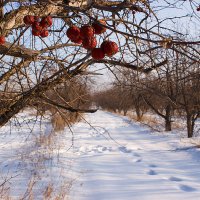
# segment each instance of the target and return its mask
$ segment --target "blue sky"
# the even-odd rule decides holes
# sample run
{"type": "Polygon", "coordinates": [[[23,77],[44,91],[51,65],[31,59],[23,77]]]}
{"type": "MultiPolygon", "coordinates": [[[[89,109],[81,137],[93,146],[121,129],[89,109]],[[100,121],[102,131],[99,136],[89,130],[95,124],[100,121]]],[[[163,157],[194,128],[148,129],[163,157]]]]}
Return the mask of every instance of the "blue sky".
{"type": "MultiPolygon", "coordinates": [[[[154,0],[152,4],[153,6],[158,8],[158,7],[162,10],[157,11],[156,13],[159,19],[171,18],[176,17],[184,16],[188,15],[188,17],[180,18],[175,19],[166,21],[163,25],[164,26],[185,33],[186,29],[194,38],[195,36],[198,40],[200,36],[200,25],[199,27],[200,21],[200,13],[196,12],[196,8],[197,4],[193,7],[194,10],[191,8],[189,0],[185,1],[181,1],[182,5],[178,3],[176,8],[172,8],[162,9],[161,8],[166,5],[166,1],[164,0],[158,0],[156,1],[154,0]],[[191,14],[195,14],[192,12],[195,11],[196,17],[191,17],[191,14]]],[[[98,85],[102,86],[103,85],[107,86],[113,79],[113,76],[106,70],[101,71],[106,75],[104,76],[97,76],[96,80],[97,80],[98,85]]],[[[46,43],[51,43],[50,39],[52,38],[50,37],[45,39],[46,43]]],[[[42,45],[41,40],[38,44],[37,42],[38,45],[42,45]]],[[[176,1],[174,0],[167,0],[170,2],[176,1]]],[[[27,39],[29,40],[29,35],[27,35],[27,39]]],[[[29,33],[29,30],[26,32],[29,33]]]]}

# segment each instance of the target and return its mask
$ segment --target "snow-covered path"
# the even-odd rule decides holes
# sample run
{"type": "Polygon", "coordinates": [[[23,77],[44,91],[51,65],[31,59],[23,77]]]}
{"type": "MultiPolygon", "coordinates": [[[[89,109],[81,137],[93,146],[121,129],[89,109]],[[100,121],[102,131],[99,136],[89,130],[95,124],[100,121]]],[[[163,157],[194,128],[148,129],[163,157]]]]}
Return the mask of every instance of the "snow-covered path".
{"type": "Polygon", "coordinates": [[[176,135],[157,134],[153,133],[147,128],[142,126],[137,123],[130,122],[127,118],[119,116],[107,112],[99,111],[94,114],[89,114],[84,118],[91,124],[91,128],[87,123],[81,122],[73,127],[74,133],[74,137],[73,155],[76,155],[74,159],[74,171],[76,171],[79,177],[72,189],[71,194],[71,200],[158,200],[184,200],[188,199],[200,200],[200,150],[191,148],[187,150],[188,144],[182,143],[176,135]]]}
{"type": "Polygon", "coordinates": [[[62,132],[54,133],[50,122],[48,118],[40,123],[30,110],[19,114],[20,125],[13,126],[8,124],[0,130],[0,200],[8,199],[1,196],[1,184],[7,179],[6,186],[8,193],[4,195],[13,200],[25,199],[44,200],[46,188],[53,188],[52,199],[65,195],[65,197],[59,198],[65,200],[192,200],[200,200],[200,149],[192,147],[187,139],[181,139],[177,134],[169,133],[156,133],[136,122],[130,122],[128,118],[117,115],[107,112],[99,111],[93,114],[84,115],[84,120],[72,126],[74,139],[67,128],[62,132]]]}

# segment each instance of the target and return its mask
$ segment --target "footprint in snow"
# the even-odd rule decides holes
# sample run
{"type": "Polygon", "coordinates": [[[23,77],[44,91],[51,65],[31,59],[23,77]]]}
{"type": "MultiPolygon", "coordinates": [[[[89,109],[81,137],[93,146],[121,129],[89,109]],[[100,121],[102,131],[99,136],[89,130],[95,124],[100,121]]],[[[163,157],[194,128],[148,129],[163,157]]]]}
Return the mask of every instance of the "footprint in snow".
{"type": "Polygon", "coordinates": [[[196,190],[196,189],[187,185],[180,185],[179,188],[183,191],[188,192],[192,192],[196,190]]]}
{"type": "Polygon", "coordinates": [[[133,156],[140,157],[140,155],[138,153],[134,153],[133,156]]]}
{"type": "Polygon", "coordinates": [[[149,167],[154,168],[156,168],[158,166],[154,164],[150,164],[149,167]]]}
{"type": "Polygon", "coordinates": [[[112,147],[108,147],[108,151],[111,152],[113,151],[112,147]]]}
{"type": "Polygon", "coordinates": [[[107,147],[99,146],[96,147],[98,151],[102,153],[103,152],[107,151],[107,147]]]}
{"type": "Polygon", "coordinates": [[[149,170],[147,174],[150,175],[157,175],[157,172],[153,170],[149,170]]]}
{"type": "Polygon", "coordinates": [[[106,151],[107,149],[107,147],[102,147],[102,151],[106,151]]]}
{"type": "Polygon", "coordinates": [[[182,179],[177,177],[172,176],[168,179],[171,181],[178,182],[184,181],[182,179]]]}
{"type": "Polygon", "coordinates": [[[142,160],[142,159],[138,159],[134,161],[138,163],[143,161],[142,160]]]}
{"type": "Polygon", "coordinates": [[[123,146],[118,148],[119,150],[120,151],[124,153],[131,153],[132,151],[123,146]]]}

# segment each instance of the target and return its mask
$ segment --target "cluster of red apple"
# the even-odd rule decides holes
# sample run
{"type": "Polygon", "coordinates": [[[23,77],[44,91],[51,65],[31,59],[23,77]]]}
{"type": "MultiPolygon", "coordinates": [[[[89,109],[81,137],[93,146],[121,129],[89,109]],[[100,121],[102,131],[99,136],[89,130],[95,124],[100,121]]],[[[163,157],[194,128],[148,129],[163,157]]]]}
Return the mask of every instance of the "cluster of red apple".
{"type": "Polygon", "coordinates": [[[80,28],[76,26],[72,26],[68,28],[67,33],[66,33],[69,39],[73,42],[78,44],[82,44],[85,49],[91,50],[92,56],[94,59],[99,60],[103,59],[106,55],[110,57],[117,53],[118,51],[118,46],[115,42],[107,40],[102,43],[100,47],[101,48],[96,48],[97,44],[97,41],[95,37],[95,33],[97,35],[104,33],[106,30],[107,29],[103,26],[101,26],[106,24],[105,21],[101,20],[100,20],[95,22],[91,25],[84,25],[80,28]]]}
{"type": "Polygon", "coordinates": [[[52,26],[53,22],[52,17],[50,16],[44,17],[40,19],[38,16],[26,15],[28,16],[25,16],[23,20],[26,25],[31,26],[32,26],[32,34],[35,36],[47,37],[49,34],[48,27],[52,26]]]}
{"type": "MultiPolygon", "coordinates": [[[[49,34],[48,27],[52,26],[53,22],[52,17],[50,16],[44,17],[40,19],[38,16],[37,16],[28,15],[23,18],[24,23],[29,26],[32,26],[32,34],[35,36],[47,37],[49,34]]],[[[5,37],[6,36],[1,35],[0,38],[0,45],[4,45],[6,40],[5,37]]]]}
{"type": "MultiPolygon", "coordinates": [[[[96,48],[97,44],[97,41],[94,34],[99,35],[105,32],[106,30],[105,26],[106,22],[102,20],[98,20],[100,21],[96,21],[91,25],[84,25],[80,28],[76,26],[71,26],[67,31],[67,35],[69,39],[73,42],[78,44],[82,44],[85,49],[91,50],[92,57],[97,60],[101,60],[102,59],[106,56],[110,57],[117,53],[119,49],[117,44],[115,42],[107,40],[102,43],[100,47],[101,48],[96,48]]],[[[24,23],[27,25],[32,27],[32,34],[35,36],[47,37],[49,34],[47,28],[53,25],[53,21],[51,16],[44,17],[40,19],[38,16],[37,16],[28,15],[23,18],[24,23]]],[[[0,45],[3,45],[5,42],[5,38],[4,36],[0,36],[0,45]]]]}

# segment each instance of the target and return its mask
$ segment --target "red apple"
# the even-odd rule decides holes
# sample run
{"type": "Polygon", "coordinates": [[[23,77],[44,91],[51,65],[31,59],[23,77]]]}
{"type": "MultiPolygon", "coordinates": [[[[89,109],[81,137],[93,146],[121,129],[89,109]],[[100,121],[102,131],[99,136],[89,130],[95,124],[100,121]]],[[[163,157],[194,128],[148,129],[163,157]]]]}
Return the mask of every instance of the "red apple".
{"type": "Polygon", "coordinates": [[[0,45],[4,45],[6,40],[5,41],[5,36],[0,36],[0,45]]]}
{"type": "Polygon", "coordinates": [[[107,29],[99,24],[107,25],[105,24],[107,23],[103,20],[99,20],[95,22],[92,24],[93,29],[94,27],[95,33],[96,34],[101,34],[105,32],[106,30],[107,29]]]}
{"type": "Polygon", "coordinates": [[[96,48],[92,49],[92,57],[96,60],[102,60],[105,56],[105,54],[101,48],[96,48]]]}
{"type": "Polygon", "coordinates": [[[42,31],[40,31],[33,29],[32,30],[32,34],[35,36],[40,36],[41,32],[42,31]]]}
{"type": "Polygon", "coordinates": [[[81,27],[80,32],[80,36],[83,40],[85,38],[90,38],[94,37],[95,31],[93,27],[89,25],[85,25],[81,27]]]}
{"type": "Polygon", "coordinates": [[[101,44],[101,48],[106,55],[110,57],[117,53],[119,49],[117,44],[115,42],[109,41],[105,41],[101,44]]]}
{"type": "Polygon", "coordinates": [[[92,38],[84,38],[82,43],[84,48],[87,49],[92,49],[96,47],[97,43],[97,41],[95,37],[90,37],[92,38]]]}
{"type": "Polygon", "coordinates": [[[72,40],[71,41],[77,44],[82,44],[83,40],[79,37],[79,38],[72,40]]]}
{"type": "Polygon", "coordinates": [[[66,33],[68,38],[72,40],[76,40],[80,38],[80,29],[76,26],[72,26],[70,27],[69,27],[66,33]]]}
{"type": "Polygon", "coordinates": [[[43,17],[41,20],[40,25],[44,28],[52,26],[53,22],[53,20],[51,16],[46,16],[48,17],[43,17]]]}
{"type": "Polygon", "coordinates": [[[48,30],[44,29],[40,32],[40,36],[43,38],[48,36],[49,34],[48,30]]]}
{"type": "Polygon", "coordinates": [[[40,18],[38,16],[34,16],[34,21],[37,22],[38,22],[40,18]]]}
{"type": "Polygon", "coordinates": [[[43,27],[41,26],[39,22],[34,22],[32,25],[32,29],[39,31],[42,31],[43,27]]]}
{"type": "Polygon", "coordinates": [[[35,21],[35,17],[31,15],[28,15],[24,17],[23,20],[26,25],[32,25],[35,21]]]}

